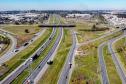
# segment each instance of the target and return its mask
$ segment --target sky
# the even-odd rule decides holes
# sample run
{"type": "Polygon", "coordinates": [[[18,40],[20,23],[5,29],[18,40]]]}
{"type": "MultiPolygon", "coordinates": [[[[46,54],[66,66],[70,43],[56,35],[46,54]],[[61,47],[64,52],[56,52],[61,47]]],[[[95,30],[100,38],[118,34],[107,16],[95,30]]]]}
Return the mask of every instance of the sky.
{"type": "Polygon", "coordinates": [[[0,0],[0,10],[105,10],[103,9],[108,10],[125,10],[126,8],[126,0],[0,0]]]}

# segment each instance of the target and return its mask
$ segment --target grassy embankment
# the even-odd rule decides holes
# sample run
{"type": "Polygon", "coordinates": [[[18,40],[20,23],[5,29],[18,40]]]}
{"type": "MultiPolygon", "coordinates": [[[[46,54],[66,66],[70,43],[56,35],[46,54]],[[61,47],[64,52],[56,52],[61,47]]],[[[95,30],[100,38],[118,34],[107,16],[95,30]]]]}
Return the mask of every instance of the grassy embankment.
{"type": "MultiPolygon", "coordinates": [[[[10,48],[12,43],[11,39],[9,44],[3,44],[3,46],[0,51],[0,57],[6,53],[10,48]]],[[[5,39],[3,38],[9,38],[3,35],[0,35],[0,39],[1,41],[5,39]]]]}
{"type": "Polygon", "coordinates": [[[77,26],[75,30],[79,33],[77,35],[79,43],[93,39],[97,38],[103,35],[109,31],[110,30],[112,30],[112,28],[109,29],[108,26],[107,28],[105,24],[100,24],[96,25],[96,23],[92,22],[86,22],[80,23],[82,22],[77,22],[76,25],[77,26]],[[99,29],[95,31],[93,31],[93,27],[92,29],[93,25],[97,26],[95,27],[99,29]]]}
{"type": "Polygon", "coordinates": [[[118,84],[122,84],[122,82],[117,72],[115,65],[113,61],[110,53],[109,54],[108,46],[105,46],[103,49],[103,54],[106,65],[106,67],[107,71],[110,84],[116,84],[114,83],[118,84]]]}
{"type": "Polygon", "coordinates": [[[119,59],[121,60],[121,62],[125,69],[126,69],[126,38],[121,38],[123,39],[118,40],[113,46],[119,59]]]}
{"type": "Polygon", "coordinates": [[[38,25],[7,25],[2,28],[5,30],[11,32],[15,34],[17,39],[17,46],[21,46],[22,44],[28,40],[30,40],[35,34],[36,33],[40,31],[40,27],[39,29],[38,25]],[[27,29],[28,31],[28,33],[24,31],[27,29]]]}

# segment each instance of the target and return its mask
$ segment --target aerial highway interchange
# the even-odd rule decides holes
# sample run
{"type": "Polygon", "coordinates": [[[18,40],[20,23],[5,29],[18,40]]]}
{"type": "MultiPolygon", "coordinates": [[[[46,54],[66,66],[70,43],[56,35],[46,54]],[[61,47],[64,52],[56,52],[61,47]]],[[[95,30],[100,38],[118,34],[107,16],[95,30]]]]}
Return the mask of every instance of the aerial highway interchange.
{"type": "MultiPolygon", "coordinates": [[[[1,42],[3,41],[2,37],[6,36],[9,40],[9,44],[2,43],[0,44],[1,48],[4,48],[4,45],[8,47],[4,49],[1,49],[0,54],[0,84],[126,84],[126,67],[125,65],[126,61],[120,57],[125,57],[125,51],[126,47],[125,45],[126,39],[125,41],[126,35],[126,28],[125,24],[118,24],[114,25],[115,22],[110,20],[110,15],[112,18],[112,15],[107,14],[79,14],[81,15],[75,13],[71,14],[63,14],[59,12],[58,14],[45,13],[40,15],[36,14],[36,18],[38,18],[38,22],[34,23],[28,22],[25,24],[21,21],[17,23],[6,23],[5,19],[5,23],[0,25],[0,30],[1,42]],[[123,42],[125,43],[118,46],[118,42],[123,42]],[[110,64],[107,60],[111,59],[110,64]],[[20,34],[16,32],[21,32],[20,34]],[[105,58],[108,57],[109,59],[105,58]]],[[[16,17],[21,16],[26,17],[19,13],[16,17]]],[[[114,17],[116,15],[113,15],[113,19],[114,17]]],[[[28,18],[33,18],[32,16],[28,18]]]]}

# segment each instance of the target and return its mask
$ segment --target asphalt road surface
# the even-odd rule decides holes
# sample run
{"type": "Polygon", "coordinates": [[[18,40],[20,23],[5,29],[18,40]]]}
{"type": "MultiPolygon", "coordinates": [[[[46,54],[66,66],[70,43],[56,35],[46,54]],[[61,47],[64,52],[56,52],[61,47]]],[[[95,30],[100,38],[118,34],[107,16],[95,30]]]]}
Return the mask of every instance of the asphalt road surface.
{"type": "Polygon", "coordinates": [[[63,32],[63,29],[62,28],[58,28],[60,29],[60,33],[55,42],[53,46],[50,51],[49,51],[47,55],[41,62],[38,66],[31,74],[25,81],[24,84],[27,84],[28,81],[31,81],[29,82],[34,84],[34,80],[39,73],[43,68],[45,64],[46,64],[49,59],[50,57],[51,59],[51,57],[59,43],[63,34],[62,30],[63,32]]]}
{"type": "Polygon", "coordinates": [[[109,81],[109,80],[107,72],[106,65],[104,59],[103,53],[103,49],[105,46],[106,45],[107,45],[106,41],[104,44],[103,42],[100,46],[99,44],[98,51],[98,55],[99,59],[100,69],[102,77],[102,83],[105,84],[110,84],[109,81]]]}
{"type": "Polygon", "coordinates": [[[73,40],[72,46],[70,50],[67,58],[64,66],[63,67],[62,72],[61,70],[61,74],[58,81],[58,84],[67,84],[69,80],[69,76],[70,70],[72,66],[72,59],[75,53],[76,45],[76,36],[74,32],[72,32],[72,36],[73,40]]]}
{"type": "Polygon", "coordinates": [[[117,55],[114,49],[113,48],[113,43],[114,43],[118,40],[126,36],[124,36],[124,35],[120,37],[119,38],[110,40],[108,43],[108,48],[112,57],[114,63],[116,67],[118,73],[121,79],[123,84],[126,84],[126,77],[124,69],[121,63],[121,62],[117,56],[117,55]]]}

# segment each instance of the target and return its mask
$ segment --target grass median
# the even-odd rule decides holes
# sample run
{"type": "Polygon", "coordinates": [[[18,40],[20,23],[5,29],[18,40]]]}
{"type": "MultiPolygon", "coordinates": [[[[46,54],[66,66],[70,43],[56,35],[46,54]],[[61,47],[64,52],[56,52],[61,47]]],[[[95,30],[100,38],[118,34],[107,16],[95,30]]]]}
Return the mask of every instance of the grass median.
{"type": "Polygon", "coordinates": [[[72,74],[72,77],[70,81],[70,84],[101,84],[100,75],[101,75],[100,70],[99,62],[98,59],[99,59],[97,54],[97,50],[99,45],[100,44],[105,41],[109,40],[118,36],[122,34],[122,32],[118,32],[114,34],[113,34],[99,40],[92,43],[90,43],[86,45],[81,46],[78,50],[77,56],[75,58],[75,66],[74,70],[72,74]]]}
{"type": "Polygon", "coordinates": [[[122,82],[117,72],[115,65],[113,61],[110,53],[109,52],[107,44],[103,49],[103,54],[106,65],[106,67],[107,71],[110,84],[116,84],[114,83],[118,84],[122,84],[122,82]]]}
{"type": "Polygon", "coordinates": [[[39,58],[36,59],[30,66],[31,67],[23,71],[24,72],[20,74],[11,84],[22,84],[26,77],[27,78],[29,74],[29,72],[30,68],[31,68],[33,71],[45,57],[45,55],[46,57],[49,51],[50,51],[53,46],[55,42],[57,37],[58,37],[59,33],[59,32],[58,28],[57,31],[53,39],[49,45],[48,46],[39,57],[39,58]]]}
{"type": "Polygon", "coordinates": [[[0,76],[0,80],[2,80],[4,78],[13,71],[22,63],[26,60],[23,59],[27,59],[30,55],[34,53],[34,51],[38,49],[40,45],[42,45],[49,36],[51,34],[52,30],[53,29],[47,29],[45,33],[43,34],[45,35],[43,35],[38,39],[30,45],[25,49],[23,50],[15,56],[10,60],[5,63],[7,66],[5,69],[8,69],[7,71],[5,70],[6,72],[2,75],[0,76]]]}
{"type": "Polygon", "coordinates": [[[121,62],[125,69],[126,69],[126,38],[123,38],[119,40],[113,45],[115,46],[113,46],[117,54],[117,55],[119,58],[121,62]]]}
{"type": "Polygon", "coordinates": [[[70,31],[67,29],[65,29],[64,34],[63,40],[61,42],[58,50],[56,56],[55,55],[53,62],[55,62],[51,65],[49,67],[39,81],[38,84],[57,84],[58,78],[59,80],[60,73],[67,57],[72,44],[72,39],[70,31]]]}

